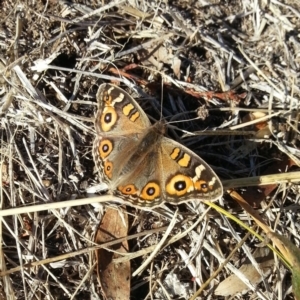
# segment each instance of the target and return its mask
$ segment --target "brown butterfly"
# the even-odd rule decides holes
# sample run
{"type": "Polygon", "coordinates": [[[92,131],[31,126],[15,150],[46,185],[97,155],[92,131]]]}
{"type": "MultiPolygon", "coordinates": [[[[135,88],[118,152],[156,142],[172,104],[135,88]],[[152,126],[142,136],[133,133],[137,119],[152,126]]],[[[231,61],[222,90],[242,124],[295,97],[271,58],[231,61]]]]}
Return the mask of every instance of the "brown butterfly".
{"type": "Polygon", "coordinates": [[[214,200],[222,196],[223,192],[222,184],[218,177],[208,164],[192,151],[175,141],[162,135],[164,125],[160,121],[152,126],[144,111],[132,97],[119,87],[109,84],[102,84],[97,92],[98,110],[95,121],[96,137],[93,147],[93,154],[95,163],[102,181],[106,183],[114,195],[121,198],[131,205],[141,207],[154,207],[166,202],[176,204],[191,200],[214,200]]]}

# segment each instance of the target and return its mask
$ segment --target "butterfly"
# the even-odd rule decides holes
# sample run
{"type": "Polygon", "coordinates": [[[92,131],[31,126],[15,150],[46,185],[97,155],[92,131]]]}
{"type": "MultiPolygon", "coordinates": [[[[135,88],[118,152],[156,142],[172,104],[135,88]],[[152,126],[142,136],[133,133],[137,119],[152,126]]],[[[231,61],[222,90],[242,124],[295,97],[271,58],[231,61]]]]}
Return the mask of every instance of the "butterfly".
{"type": "Polygon", "coordinates": [[[107,184],[110,191],[130,205],[138,207],[156,207],[164,203],[178,204],[190,200],[214,200],[222,196],[223,188],[220,179],[206,162],[188,148],[173,140],[164,136],[165,124],[160,121],[152,125],[146,114],[137,102],[124,90],[114,85],[104,83],[99,88],[97,93],[98,109],[95,119],[96,136],[93,146],[93,156],[101,181],[107,184]]]}

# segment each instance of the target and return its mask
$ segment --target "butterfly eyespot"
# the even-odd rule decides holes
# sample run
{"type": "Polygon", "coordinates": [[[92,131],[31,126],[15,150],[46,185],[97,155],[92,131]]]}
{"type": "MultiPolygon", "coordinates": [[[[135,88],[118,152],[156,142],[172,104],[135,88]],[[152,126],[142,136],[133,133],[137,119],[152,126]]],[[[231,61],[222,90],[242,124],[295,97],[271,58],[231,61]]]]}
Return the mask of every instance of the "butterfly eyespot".
{"type": "Polygon", "coordinates": [[[152,187],[149,187],[146,191],[147,195],[151,196],[154,195],[155,191],[156,190],[152,187]]]}
{"type": "Polygon", "coordinates": [[[138,191],[136,187],[134,186],[136,185],[130,184],[125,186],[120,186],[117,188],[122,194],[129,195],[137,195],[137,191],[138,191]]]}
{"type": "Polygon", "coordinates": [[[140,197],[145,200],[153,200],[159,197],[161,193],[161,191],[160,187],[157,183],[153,182],[148,182],[143,188],[141,192],[140,197]]]}
{"type": "Polygon", "coordinates": [[[105,161],[104,164],[104,172],[109,179],[113,178],[112,177],[113,170],[113,166],[112,162],[108,161],[105,161]]]}
{"type": "Polygon", "coordinates": [[[106,106],[103,111],[100,122],[101,128],[104,132],[111,130],[111,129],[115,124],[117,120],[117,114],[113,106],[106,106]]]}
{"type": "Polygon", "coordinates": [[[208,184],[206,181],[202,180],[199,180],[195,182],[195,188],[197,191],[201,191],[202,192],[207,193],[210,188],[210,191],[213,187],[213,186],[208,184]]]}
{"type": "Polygon", "coordinates": [[[110,113],[108,113],[104,115],[104,119],[105,123],[110,123],[112,118],[112,114],[110,113]]]}
{"type": "Polygon", "coordinates": [[[174,185],[174,186],[177,191],[181,191],[186,189],[186,182],[184,181],[177,181],[174,185]]]}
{"type": "Polygon", "coordinates": [[[104,101],[106,105],[110,105],[111,103],[111,97],[108,91],[105,91],[101,93],[100,95],[100,99],[102,99],[103,103],[104,101]]]}
{"type": "Polygon", "coordinates": [[[104,144],[102,148],[102,150],[105,154],[106,153],[109,151],[109,145],[105,144],[104,144]]]}
{"type": "Polygon", "coordinates": [[[107,140],[102,140],[100,143],[99,148],[98,146],[99,152],[99,154],[102,159],[106,158],[112,151],[113,149],[113,143],[109,140],[105,139],[107,140]]]}
{"type": "Polygon", "coordinates": [[[170,195],[175,196],[182,196],[194,190],[194,187],[193,182],[191,178],[187,176],[178,174],[178,175],[173,176],[167,183],[166,188],[166,192],[170,195]]]}

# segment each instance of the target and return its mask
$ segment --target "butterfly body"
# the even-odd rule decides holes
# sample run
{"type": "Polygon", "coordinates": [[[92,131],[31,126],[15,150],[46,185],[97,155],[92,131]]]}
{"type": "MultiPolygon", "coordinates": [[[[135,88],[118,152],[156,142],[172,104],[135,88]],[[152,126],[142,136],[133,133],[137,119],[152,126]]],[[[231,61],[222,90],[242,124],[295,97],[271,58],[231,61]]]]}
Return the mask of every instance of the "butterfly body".
{"type": "Polygon", "coordinates": [[[196,154],[184,146],[164,136],[165,126],[161,121],[152,125],[145,113],[135,100],[121,88],[108,84],[102,84],[97,92],[98,110],[95,120],[96,136],[93,148],[93,154],[96,166],[99,171],[100,179],[107,184],[110,190],[118,197],[123,199],[132,205],[140,207],[154,207],[166,202],[177,204],[188,200],[197,199],[213,200],[220,197],[223,191],[221,182],[211,168],[196,154]]]}

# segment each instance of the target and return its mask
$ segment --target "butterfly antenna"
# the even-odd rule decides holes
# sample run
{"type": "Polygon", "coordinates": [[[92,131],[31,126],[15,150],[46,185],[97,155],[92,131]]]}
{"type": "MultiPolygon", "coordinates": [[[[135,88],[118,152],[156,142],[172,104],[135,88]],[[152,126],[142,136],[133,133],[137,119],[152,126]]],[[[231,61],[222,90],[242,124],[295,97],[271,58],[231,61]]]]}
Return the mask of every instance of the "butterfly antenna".
{"type": "Polygon", "coordinates": [[[161,108],[160,117],[160,121],[162,121],[163,111],[163,78],[161,81],[161,108]]]}

